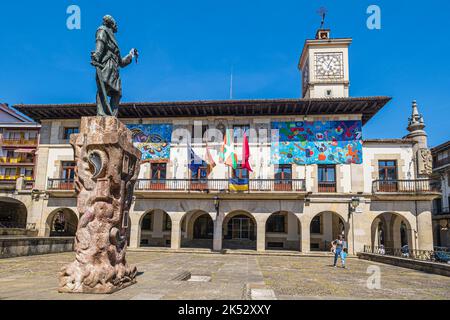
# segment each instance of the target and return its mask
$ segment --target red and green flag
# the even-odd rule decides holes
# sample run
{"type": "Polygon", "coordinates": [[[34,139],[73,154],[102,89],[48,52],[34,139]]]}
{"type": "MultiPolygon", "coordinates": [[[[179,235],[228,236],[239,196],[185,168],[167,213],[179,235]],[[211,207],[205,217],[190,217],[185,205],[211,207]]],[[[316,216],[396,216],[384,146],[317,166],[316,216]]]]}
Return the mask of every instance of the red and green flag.
{"type": "Polygon", "coordinates": [[[227,128],[223,143],[221,147],[219,155],[221,162],[230,167],[234,169],[236,169],[238,165],[237,155],[235,151],[233,139],[232,134],[232,130],[227,128]]]}

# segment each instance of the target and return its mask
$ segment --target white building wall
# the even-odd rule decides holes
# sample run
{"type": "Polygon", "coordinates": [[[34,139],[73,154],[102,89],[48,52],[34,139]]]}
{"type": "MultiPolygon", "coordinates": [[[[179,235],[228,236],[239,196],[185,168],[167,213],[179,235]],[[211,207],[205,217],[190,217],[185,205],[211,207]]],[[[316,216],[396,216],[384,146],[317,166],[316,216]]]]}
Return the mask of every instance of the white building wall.
{"type": "Polygon", "coordinates": [[[379,142],[374,143],[370,142],[370,143],[365,142],[363,147],[364,179],[364,192],[371,193],[372,191],[372,181],[378,179],[378,171],[377,169],[379,160],[397,160],[398,175],[398,179],[415,179],[415,168],[414,164],[412,144],[387,143],[379,142]]]}

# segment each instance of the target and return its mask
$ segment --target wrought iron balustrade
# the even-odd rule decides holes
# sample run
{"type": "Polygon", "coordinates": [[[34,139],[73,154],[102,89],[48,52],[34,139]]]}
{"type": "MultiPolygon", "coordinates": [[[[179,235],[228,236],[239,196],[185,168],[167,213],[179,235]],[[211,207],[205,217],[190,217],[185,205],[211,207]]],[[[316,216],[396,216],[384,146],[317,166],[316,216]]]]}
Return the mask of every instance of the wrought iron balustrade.
{"type": "Polygon", "coordinates": [[[47,189],[50,190],[74,190],[75,188],[74,179],[48,179],[47,189]]]}
{"type": "Polygon", "coordinates": [[[442,262],[442,256],[450,256],[450,253],[448,252],[448,248],[435,247],[434,250],[423,250],[411,249],[407,246],[400,248],[394,248],[378,246],[372,246],[364,245],[364,253],[370,253],[403,258],[426,261],[437,262],[442,262]]]}
{"type": "Polygon", "coordinates": [[[436,187],[431,184],[436,181],[428,179],[416,179],[414,180],[377,180],[373,181],[372,189],[374,193],[411,193],[432,192],[436,192],[438,191],[436,187]]]}
{"type": "MultiPolygon", "coordinates": [[[[141,179],[137,181],[135,189],[139,191],[203,191],[207,192],[211,191],[216,192],[226,192],[230,190],[231,179],[141,179]]],[[[306,190],[306,184],[304,179],[249,179],[247,190],[244,192],[274,192],[278,191],[283,192],[301,192],[306,190]]]]}
{"type": "Polygon", "coordinates": [[[318,192],[328,193],[332,193],[336,192],[336,182],[319,182],[318,185],[318,192]]]}
{"type": "Polygon", "coordinates": [[[8,146],[16,146],[33,145],[33,146],[38,144],[38,143],[37,139],[31,139],[17,138],[19,139],[11,138],[3,138],[1,141],[3,145],[8,146]]]}
{"type": "Polygon", "coordinates": [[[450,157],[447,157],[439,160],[435,160],[433,163],[433,169],[438,168],[443,166],[448,165],[450,164],[450,157]]]}

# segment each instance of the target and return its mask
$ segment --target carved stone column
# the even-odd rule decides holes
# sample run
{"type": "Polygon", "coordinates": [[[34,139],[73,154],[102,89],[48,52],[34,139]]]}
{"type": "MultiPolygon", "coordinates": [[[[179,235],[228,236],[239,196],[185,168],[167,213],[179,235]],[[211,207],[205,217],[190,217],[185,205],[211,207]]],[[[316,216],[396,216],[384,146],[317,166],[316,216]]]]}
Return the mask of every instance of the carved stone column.
{"type": "Polygon", "coordinates": [[[127,265],[126,258],[128,217],[133,195],[134,186],[139,173],[141,153],[133,146],[131,132],[116,117],[100,117],[85,117],[81,119],[80,133],[71,136],[70,142],[74,149],[76,165],[75,185],[78,198],[77,206],[80,214],[80,218],[75,242],[76,260],[61,270],[60,277],[59,292],[70,293],[112,293],[135,283],[137,268],[127,265]]]}

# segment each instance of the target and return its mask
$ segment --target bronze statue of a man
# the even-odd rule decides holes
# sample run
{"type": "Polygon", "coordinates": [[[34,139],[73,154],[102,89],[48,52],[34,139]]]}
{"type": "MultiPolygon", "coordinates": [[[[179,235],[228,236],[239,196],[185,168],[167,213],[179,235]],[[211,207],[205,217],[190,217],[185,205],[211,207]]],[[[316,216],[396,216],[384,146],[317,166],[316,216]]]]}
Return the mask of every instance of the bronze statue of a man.
{"type": "Polygon", "coordinates": [[[98,28],[96,35],[96,49],[91,55],[92,60],[91,63],[96,69],[97,95],[97,116],[117,116],[120,100],[122,96],[122,87],[119,72],[119,68],[125,67],[131,63],[133,58],[138,54],[136,49],[131,49],[128,55],[122,58],[120,54],[120,50],[115,35],[118,30],[117,24],[112,16],[106,15],[103,19],[103,25],[98,28]],[[110,101],[107,100],[110,96],[110,101]]]}

